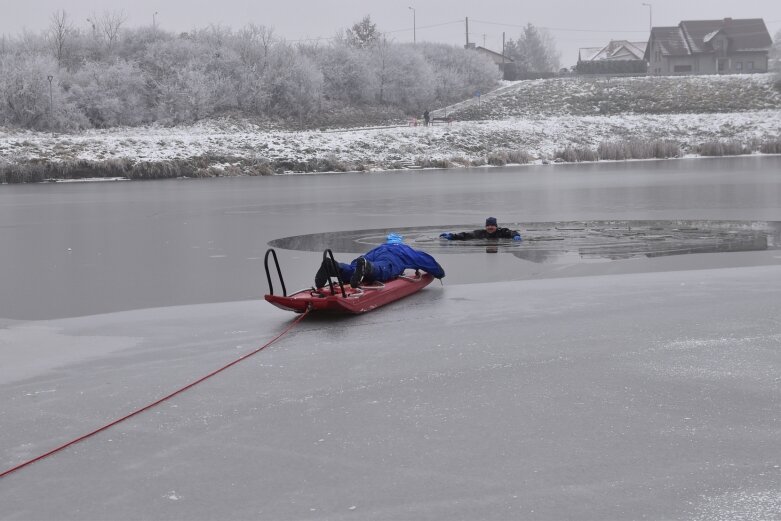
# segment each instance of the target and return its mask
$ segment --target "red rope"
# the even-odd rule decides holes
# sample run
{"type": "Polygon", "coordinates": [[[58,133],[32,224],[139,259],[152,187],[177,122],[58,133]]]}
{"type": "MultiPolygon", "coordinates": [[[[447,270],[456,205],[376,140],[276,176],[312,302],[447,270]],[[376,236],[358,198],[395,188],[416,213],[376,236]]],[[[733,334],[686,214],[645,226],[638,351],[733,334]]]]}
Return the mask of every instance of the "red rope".
{"type": "Polygon", "coordinates": [[[54,454],[66,448],[103,431],[115,425],[141,413],[177,395],[259,352],[274,343],[287,333],[308,314],[308,309],[280,333],[264,345],[248,353],[210,373],[175,391],[145,406],[109,423],[47,452],[0,473],[0,478],[4,477],[24,467],[54,454]]]}

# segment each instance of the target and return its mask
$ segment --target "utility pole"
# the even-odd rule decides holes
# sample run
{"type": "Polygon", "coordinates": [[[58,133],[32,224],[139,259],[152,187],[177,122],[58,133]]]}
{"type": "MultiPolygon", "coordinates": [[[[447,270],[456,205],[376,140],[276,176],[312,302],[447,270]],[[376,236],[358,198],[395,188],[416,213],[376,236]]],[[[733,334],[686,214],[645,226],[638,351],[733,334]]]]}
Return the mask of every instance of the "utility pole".
{"type": "Polygon", "coordinates": [[[156,17],[158,13],[159,12],[154,12],[153,15],[153,23],[152,25],[153,31],[156,31],[156,17]]]}
{"type": "Polygon", "coordinates": [[[48,75],[47,78],[49,83],[50,101],[49,120],[50,124],[50,128],[52,127],[53,115],[53,100],[52,87],[53,75],[48,75]]]}
{"type": "Polygon", "coordinates": [[[505,33],[503,30],[502,39],[502,72],[503,78],[501,79],[506,79],[505,66],[505,33]]]}
{"type": "Polygon", "coordinates": [[[50,99],[50,114],[52,113],[53,109],[53,100],[52,87],[53,75],[48,75],[47,78],[49,83],[50,99]]]}
{"type": "Polygon", "coordinates": [[[465,21],[466,42],[465,48],[469,49],[469,35],[468,20],[468,16],[467,18],[466,16],[465,21]]]}
{"type": "Polygon", "coordinates": [[[648,3],[642,3],[643,6],[647,6],[649,9],[649,33],[652,29],[652,4],[648,3]]]}
{"type": "Polygon", "coordinates": [[[410,6],[407,8],[413,11],[413,44],[416,44],[416,9],[410,6]]]}

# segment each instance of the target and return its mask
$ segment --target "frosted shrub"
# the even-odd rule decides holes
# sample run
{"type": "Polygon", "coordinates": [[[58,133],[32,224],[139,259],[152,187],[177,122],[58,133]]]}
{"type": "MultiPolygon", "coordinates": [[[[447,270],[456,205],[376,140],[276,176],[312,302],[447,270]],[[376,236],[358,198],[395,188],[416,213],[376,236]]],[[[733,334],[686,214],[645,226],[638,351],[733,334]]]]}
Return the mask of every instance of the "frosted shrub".
{"type": "Polygon", "coordinates": [[[530,162],[534,159],[528,152],[521,150],[511,151],[502,150],[498,151],[493,151],[488,154],[486,158],[488,164],[496,166],[504,166],[508,164],[525,164],[530,162]]]}
{"type": "Polygon", "coordinates": [[[665,140],[659,140],[647,142],[640,140],[631,140],[627,141],[613,141],[600,143],[597,153],[599,159],[606,160],[615,160],[663,158],[678,157],[682,154],[680,148],[676,143],[665,140]]]}
{"type": "Polygon", "coordinates": [[[343,161],[333,154],[326,155],[328,156],[309,161],[308,167],[311,171],[322,172],[345,172],[351,170],[350,165],[343,161]]]}
{"type": "Polygon", "coordinates": [[[681,156],[681,150],[678,144],[670,141],[658,140],[652,143],[654,153],[651,157],[663,159],[664,158],[672,158],[681,156]]]}
{"type": "Polygon", "coordinates": [[[574,148],[568,147],[555,153],[555,158],[562,160],[566,162],[577,162],[577,153],[574,148]]]}
{"type": "Polygon", "coordinates": [[[39,163],[13,164],[0,164],[0,183],[6,183],[10,184],[36,182],[43,182],[46,178],[45,166],[39,163]]]}
{"type": "Polygon", "coordinates": [[[508,151],[508,162],[515,164],[525,164],[529,163],[533,161],[533,157],[527,151],[523,150],[518,150],[514,151],[508,151]]]}
{"type": "Polygon", "coordinates": [[[735,155],[748,154],[752,152],[740,142],[732,140],[734,141],[713,141],[700,144],[697,148],[698,154],[705,156],[716,156],[735,155]]]}
{"type": "Polygon", "coordinates": [[[144,97],[145,81],[139,68],[120,60],[109,64],[94,62],[85,63],[80,70],[72,76],[72,84],[67,96],[87,117],[93,127],[134,126],[149,122],[151,115],[144,97]]]}
{"type": "Polygon", "coordinates": [[[265,159],[254,159],[250,164],[246,166],[245,171],[246,175],[255,176],[273,175],[274,171],[273,167],[269,161],[265,159]]]}
{"type": "Polygon", "coordinates": [[[759,149],[761,153],[774,154],[781,154],[781,136],[779,138],[762,142],[759,149]]]}
{"type": "Polygon", "coordinates": [[[599,158],[598,153],[586,147],[566,147],[566,148],[555,153],[555,158],[568,162],[597,161],[599,158]]]}
{"type": "Polygon", "coordinates": [[[600,159],[605,160],[623,160],[628,158],[629,148],[629,144],[625,142],[602,142],[598,147],[597,153],[600,159]]]}
{"type": "Polygon", "coordinates": [[[158,179],[182,177],[195,177],[195,168],[188,164],[184,169],[181,161],[155,161],[151,162],[136,163],[128,174],[128,177],[132,179],[158,179]]]}
{"type": "Polygon", "coordinates": [[[440,168],[444,169],[452,167],[453,163],[449,159],[441,158],[433,159],[427,158],[423,158],[416,161],[420,166],[424,168],[440,168]]]}
{"type": "Polygon", "coordinates": [[[489,165],[498,166],[505,166],[508,162],[508,155],[506,151],[496,151],[488,154],[487,157],[487,161],[489,165]]]}

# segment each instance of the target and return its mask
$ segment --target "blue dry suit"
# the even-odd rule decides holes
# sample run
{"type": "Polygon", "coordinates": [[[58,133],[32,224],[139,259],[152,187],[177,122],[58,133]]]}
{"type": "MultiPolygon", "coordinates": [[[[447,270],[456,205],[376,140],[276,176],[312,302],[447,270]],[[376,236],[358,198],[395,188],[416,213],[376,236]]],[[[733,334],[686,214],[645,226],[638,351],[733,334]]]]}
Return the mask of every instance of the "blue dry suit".
{"type": "MultiPolygon", "coordinates": [[[[362,256],[369,261],[371,268],[371,273],[367,273],[365,278],[370,281],[386,282],[395,278],[402,274],[405,269],[411,269],[422,270],[441,280],[445,275],[444,270],[430,254],[417,250],[403,243],[387,243],[376,247],[362,256]]],[[[357,264],[357,258],[351,264],[339,263],[341,279],[346,281],[351,279],[357,264]]]]}

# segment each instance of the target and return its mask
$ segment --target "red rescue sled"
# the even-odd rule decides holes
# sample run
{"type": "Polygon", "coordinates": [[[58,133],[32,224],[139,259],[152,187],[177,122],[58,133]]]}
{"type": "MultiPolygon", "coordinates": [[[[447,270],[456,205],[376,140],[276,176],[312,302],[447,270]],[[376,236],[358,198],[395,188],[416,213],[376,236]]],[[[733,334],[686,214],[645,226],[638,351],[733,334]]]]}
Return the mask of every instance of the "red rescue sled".
{"type": "MultiPolygon", "coordinates": [[[[407,296],[418,291],[432,282],[435,278],[427,273],[409,270],[395,279],[382,283],[377,282],[353,288],[337,278],[336,283],[329,278],[328,285],[321,288],[309,288],[287,295],[276,255],[273,249],[269,249],[266,254],[265,263],[270,293],[265,295],[265,300],[282,309],[302,313],[308,310],[340,313],[357,314],[363,313],[407,296]],[[284,295],[274,295],[268,264],[269,254],[273,254],[284,295]]],[[[324,257],[329,256],[333,261],[333,253],[329,250],[325,250],[324,257]]]]}

